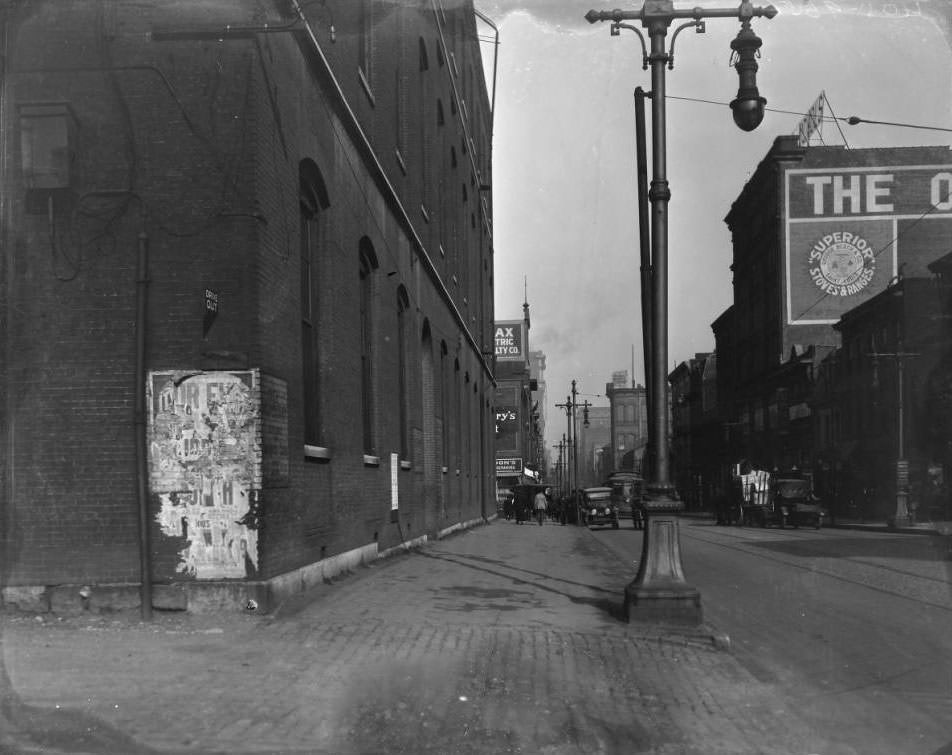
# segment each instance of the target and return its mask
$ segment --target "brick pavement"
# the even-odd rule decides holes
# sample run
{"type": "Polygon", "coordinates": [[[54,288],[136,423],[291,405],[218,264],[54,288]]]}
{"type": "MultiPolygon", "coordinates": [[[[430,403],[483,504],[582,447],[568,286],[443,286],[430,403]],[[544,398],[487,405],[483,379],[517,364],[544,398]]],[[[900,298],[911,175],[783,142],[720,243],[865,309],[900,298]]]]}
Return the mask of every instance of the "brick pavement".
{"type": "Polygon", "coordinates": [[[811,734],[769,684],[756,679],[705,633],[667,632],[628,626],[620,617],[622,591],[634,573],[635,552],[627,565],[608,552],[588,530],[549,524],[543,527],[498,521],[377,563],[283,606],[275,615],[158,616],[149,626],[127,616],[48,618],[2,615],[1,721],[0,752],[233,753],[700,753],[810,753],[811,734]]]}

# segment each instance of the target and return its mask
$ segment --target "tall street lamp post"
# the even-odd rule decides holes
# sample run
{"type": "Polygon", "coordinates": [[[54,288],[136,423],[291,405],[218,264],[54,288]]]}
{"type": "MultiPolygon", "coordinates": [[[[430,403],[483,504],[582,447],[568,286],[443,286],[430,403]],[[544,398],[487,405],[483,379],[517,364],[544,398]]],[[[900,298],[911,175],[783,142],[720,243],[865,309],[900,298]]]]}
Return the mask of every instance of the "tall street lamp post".
{"type": "Polygon", "coordinates": [[[565,470],[566,490],[567,494],[572,496],[573,503],[576,503],[573,488],[574,481],[572,473],[572,468],[569,463],[569,455],[574,447],[575,440],[573,435],[574,425],[574,413],[575,407],[572,395],[566,397],[565,404],[555,404],[557,408],[565,409],[567,418],[567,433],[565,451],[565,470]]]}
{"type": "Polygon", "coordinates": [[[732,61],[740,79],[737,96],[730,105],[735,123],[744,131],[754,130],[762,120],[767,99],[761,97],[756,86],[757,58],[762,42],[749,26],[753,17],[773,18],[778,11],[772,6],[755,8],[748,0],[733,8],[675,10],[673,0],[646,0],[640,10],[591,10],[584,16],[590,23],[610,21],[612,36],[618,36],[622,27],[638,34],[642,47],[644,69],[651,68],[652,134],[652,178],[649,194],[651,213],[650,293],[650,311],[650,373],[647,377],[650,406],[650,425],[655,445],[645,503],[649,514],[638,576],[625,590],[625,607],[628,620],[700,625],[702,617],[699,591],[685,583],[681,563],[677,514],[683,507],[671,482],[668,442],[669,436],[666,380],[668,325],[667,277],[668,259],[668,203],[671,196],[667,179],[666,154],[665,66],[673,68],[675,39],[683,29],[693,27],[697,33],[705,32],[705,18],[738,18],[742,28],[731,43],[732,61]],[[667,52],[664,45],[668,30],[675,20],[686,20],[674,32],[667,52]],[[625,21],[640,21],[650,39],[650,53],[641,31],[625,21]]]}

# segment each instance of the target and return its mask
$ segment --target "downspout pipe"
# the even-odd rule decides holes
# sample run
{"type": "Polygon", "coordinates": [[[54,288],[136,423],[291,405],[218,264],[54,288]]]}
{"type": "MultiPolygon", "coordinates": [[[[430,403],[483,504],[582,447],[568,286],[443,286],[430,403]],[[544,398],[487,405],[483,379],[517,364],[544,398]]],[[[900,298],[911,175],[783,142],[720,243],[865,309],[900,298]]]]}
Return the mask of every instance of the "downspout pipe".
{"type": "Polygon", "coordinates": [[[140,594],[141,616],[144,621],[152,621],[152,580],[148,507],[149,492],[148,479],[146,405],[147,294],[148,288],[148,237],[145,232],[139,232],[138,239],[136,289],[134,416],[140,568],[140,594]]]}
{"type": "MultiPolygon", "coordinates": [[[[651,356],[653,354],[651,321],[652,305],[652,277],[648,197],[646,132],[644,100],[653,96],[640,86],[635,89],[637,183],[640,251],[640,269],[643,354],[644,369],[646,378],[646,405],[650,417],[653,398],[649,376],[652,375],[651,356]]],[[[650,473],[656,441],[654,423],[648,422],[647,467],[644,471],[650,473]]]]}

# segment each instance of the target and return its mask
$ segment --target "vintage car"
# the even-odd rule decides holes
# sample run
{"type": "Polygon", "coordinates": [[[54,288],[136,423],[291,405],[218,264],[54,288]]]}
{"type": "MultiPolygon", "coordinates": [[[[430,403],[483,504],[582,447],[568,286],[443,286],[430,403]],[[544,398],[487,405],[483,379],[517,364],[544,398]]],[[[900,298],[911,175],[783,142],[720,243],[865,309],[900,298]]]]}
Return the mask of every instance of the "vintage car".
{"type": "Polygon", "coordinates": [[[820,501],[813,495],[811,480],[795,469],[787,472],[775,472],[767,476],[767,483],[765,489],[748,491],[743,507],[742,523],[764,527],[769,525],[798,527],[802,525],[820,529],[826,512],[821,508],[820,501]]]}
{"type": "Polygon", "coordinates": [[[616,529],[619,528],[619,513],[617,504],[612,500],[612,487],[593,487],[582,489],[579,505],[579,523],[588,526],[605,526],[609,525],[616,529]]]}
{"type": "Polygon", "coordinates": [[[771,486],[771,495],[775,509],[782,513],[781,525],[790,524],[796,527],[801,525],[814,527],[820,530],[825,513],[818,499],[813,495],[811,480],[794,470],[793,472],[775,474],[771,486]]]}

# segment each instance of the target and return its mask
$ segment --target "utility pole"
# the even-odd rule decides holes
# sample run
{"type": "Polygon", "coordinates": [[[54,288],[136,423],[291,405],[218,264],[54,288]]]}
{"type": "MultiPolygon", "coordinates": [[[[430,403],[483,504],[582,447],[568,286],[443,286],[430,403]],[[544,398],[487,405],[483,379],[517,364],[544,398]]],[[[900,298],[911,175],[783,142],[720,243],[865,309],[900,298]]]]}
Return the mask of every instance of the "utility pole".
{"type": "MultiPolygon", "coordinates": [[[[566,402],[562,404],[556,404],[556,407],[566,411],[567,421],[566,457],[566,493],[571,492],[573,502],[575,499],[574,488],[575,481],[571,473],[572,469],[568,462],[570,449],[574,450],[574,436],[573,432],[574,424],[574,408],[573,396],[571,395],[566,397],[566,402]]],[[[574,380],[573,382],[573,394],[574,392],[574,380]]]]}
{"type": "Polygon", "coordinates": [[[908,461],[905,457],[904,398],[904,372],[906,359],[918,357],[921,353],[905,351],[901,335],[895,352],[872,352],[868,354],[875,360],[881,357],[895,359],[897,368],[897,432],[896,491],[896,505],[894,517],[894,526],[898,527],[911,522],[908,504],[909,488],[909,468],[908,461]]]}

